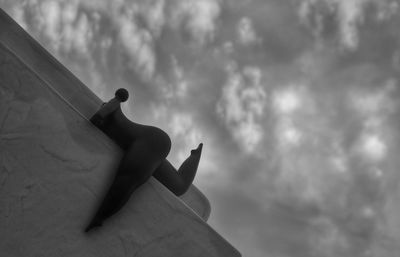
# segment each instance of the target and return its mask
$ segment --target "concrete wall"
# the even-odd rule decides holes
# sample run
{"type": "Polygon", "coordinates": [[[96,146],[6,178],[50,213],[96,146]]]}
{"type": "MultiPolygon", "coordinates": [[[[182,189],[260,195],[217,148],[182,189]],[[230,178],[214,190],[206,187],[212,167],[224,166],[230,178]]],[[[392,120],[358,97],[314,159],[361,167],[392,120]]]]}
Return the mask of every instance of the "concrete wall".
{"type": "MultiPolygon", "coordinates": [[[[84,118],[89,119],[98,109],[103,102],[67,69],[50,54],[3,11],[0,8],[0,43],[11,52],[20,60],[53,91],[63,99],[84,118]]],[[[191,186],[187,193],[180,198],[206,221],[210,214],[210,205],[207,199],[195,186],[191,186]]]]}
{"type": "Polygon", "coordinates": [[[86,118],[98,107],[99,99],[35,42],[3,13],[0,11],[0,251],[2,256],[94,256],[138,256],[148,257],[189,256],[239,256],[241,255],[199,216],[207,217],[209,213],[201,202],[202,195],[194,193],[187,203],[197,210],[200,216],[155,180],[151,180],[134,193],[127,205],[116,215],[107,221],[103,227],[89,234],[84,234],[83,229],[91,217],[103,195],[118,163],[121,153],[120,149],[100,131],[89,123],[86,118]]]}

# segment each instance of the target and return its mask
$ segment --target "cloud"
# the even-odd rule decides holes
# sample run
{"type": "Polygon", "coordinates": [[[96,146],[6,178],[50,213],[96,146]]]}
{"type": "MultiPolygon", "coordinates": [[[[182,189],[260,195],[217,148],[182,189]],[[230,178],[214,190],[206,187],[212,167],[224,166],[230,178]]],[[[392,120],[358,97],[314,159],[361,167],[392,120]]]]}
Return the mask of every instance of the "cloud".
{"type": "Polygon", "coordinates": [[[353,49],[357,48],[359,41],[358,33],[357,28],[358,24],[362,23],[363,19],[363,10],[365,1],[361,0],[353,0],[349,1],[341,1],[337,2],[337,6],[339,15],[340,24],[341,42],[345,47],[349,49],[353,49]]]}
{"type": "MultiPolygon", "coordinates": [[[[159,62],[157,54],[157,40],[162,36],[162,32],[166,29],[172,29],[189,39],[189,45],[204,46],[215,39],[217,24],[221,9],[219,1],[215,0],[187,1],[167,1],[162,0],[140,1],[115,1],[111,2],[103,1],[92,2],[78,0],[70,1],[54,1],[46,0],[42,1],[28,0],[18,2],[10,6],[13,16],[17,17],[20,23],[26,26],[46,44],[50,51],[58,57],[64,56],[68,59],[78,59],[82,61],[89,62],[97,58],[98,50],[105,42],[111,42],[108,48],[102,48],[102,52],[119,52],[119,56],[114,54],[110,62],[114,62],[115,71],[122,71],[128,69],[135,72],[142,82],[151,83],[158,74],[159,62]]],[[[96,61],[91,66],[101,75],[104,71],[98,69],[96,61]]]]}
{"type": "Polygon", "coordinates": [[[307,0],[302,2],[299,12],[301,20],[307,24],[312,30],[315,37],[320,37],[323,32],[325,24],[324,23],[324,16],[327,13],[335,13],[338,24],[339,38],[342,46],[350,51],[358,47],[358,25],[363,21],[363,5],[366,0],[350,0],[346,1],[336,0],[307,0]]]}
{"type": "Polygon", "coordinates": [[[397,80],[393,79],[388,79],[381,84],[378,88],[374,89],[369,89],[359,88],[351,89],[349,93],[348,100],[350,107],[359,113],[363,117],[367,118],[371,118],[375,117],[377,118],[388,115],[390,113],[395,111],[396,105],[390,96],[396,89],[397,80]]]}
{"type": "Polygon", "coordinates": [[[41,1],[37,4],[36,1],[27,1],[12,9],[16,12],[16,15],[26,27],[28,27],[36,33],[42,36],[42,40],[46,40],[51,48],[50,50],[59,55],[60,51],[65,52],[69,52],[73,51],[85,56],[89,54],[90,43],[93,38],[94,29],[91,22],[85,13],[78,13],[78,2],[76,1],[67,2],[61,1],[41,1]]]}
{"type": "Polygon", "coordinates": [[[251,45],[257,43],[261,43],[262,39],[256,34],[253,23],[251,19],[247,17],[242,17],[238,23],[237,26],[237,32],[238,42],[243,45],[251,45]]]}
{"type": "Polygon", "coordinates": [[[76,10],[73,6],[69,5],[71,7],[67,7],[68,11],[64,12],[63,19],[64,17],[63,31],[61,32],[62,38],[60,42],[63,48],[63,51],[69,52],[72,50],[80,54],[88,54],[90,50],[90,43],[93,39],[93,35],[94,31],[89,22],[86,14],[82,14],[77,17],[76,10]],[[76,20],[73,19],[76,18],[76,20]]]}
{"type": "Polygon", "coordinates": [[[290,119],[283,119],[279,121],[279,122],[276,129],[277,135],[278,140],[280,145],[282,148],[295,146],[299,145],[302,138],[302,133],[293,123],[290,119]]]}
{"type": "Polygon", "coordinates": [[[225,85],[223,86],[221,99],[218,101],[216,110],[218,115],[223,119],[228,129],[232,134],[237,143],[247,152],[252,152],[262,140],[263,136],[263,130],[258,120],[264,113],[266,94],[261,84],[261,70],[255,67],[245,67],[240,72],[234,64],[228,67],[228,77],[225,85]]]}
{"type": "Polygon", "coordinates": [[[168,126],[171,132],[171,135],[174,139],[174,145],[178,145],[179,150],[177,156],[177,163],[180,163],[188,157],[190,153],[190,150],[196,148],[198,144],[202,142],[202,135],[200,131],[195,126],[192,118],[190,115],[182,113],[173,114],[168,126]]]}
{"type": "Polygon", "coordinates": [[[156,81],[163,96],[164,100],[171,101],[175,101],[184,100],[187,96],[189,88],[189,83],[185,75],[184,69],[182,67],[178,62],[177,58],[174,56],[172,56],[169,62],[170,64],[170,70],[169,79],[166,78],[166,76],[161,76],[157,77],[157,81],[156,81]]]}
{"type": "Polygon", "coordinates": [[[399,7],[399,3],[394,0],[390,1],[390,0],[386,1],[375,1],[378,6],[379,6],[377,12],[377,19],[380,21],[384,21],[389,19],[398,13],[399,7]]]}
{"type": "Polygon", "coordinates": [[[145,29],[139,28],[136,24],[134,20],[134,15],[128,12],[124,12],[116,17],[116,25],[119,29],[118,37],[122,47],[126,52],[130,58],[128,64],[137,72],[139,76],[148,81],[153,77],[155,71],[156,59],[153,48],[153,39],[150,33],[145,29]]]}
{"type": "Polygon", "coordinates": [[[217,31],[216,21],[220,15],[221,9],[218,0],[189,0],[187,1],[174,1],[174,4],[170,6],[170,11],[169,13],[170,17],[169,21],[171,26],[177,29],[182,28],[184,32],[188,34],[190,39],[198,45],[204,45],[214,40],[216,29],[217,31]]]}
{"type": "Polygon", "coordinates": [[[10,8],[11,10],[12,15],[14,19],[20,26],[26,30],[27,30],[28,26],[25,20],[25,16],[24,18],[25,13],[22,7],[18,5],[15,5],[10,8]]]}
{"type": "Polygon", "coordinates": [[[38,6],[40,16],[37,17],[38,26],[40,30],[42,30],[47,37],[54,42],[55,42],[59,41],[59,37],[58,39],[59,33],[58,32],[60,24],[61,9],[58,3],[57,2],[49,1],[43,1],[39,7],[38,6]]]}
{"type": "Polygon", "coordinates": [[[158,38],[160,36],[166,21],[165,13],[166,3],[165,5],[165,0],[152,0],[150,1],[142,1],[138,8],[140,8],[139,9],[138,13],[144,18],[146,25],[146,26],[151,33],[152,33],[153,37],[158,38]]]}
{"type": "Polygon", "coordinates": [[[275,132],[278,144],[281,150],[285,152],[287,150],[300,145],[301,142],[309,137],[310,129],[315,129],[318,125],[313,128],[309,125],[318,120],[309,117],[315,117],[319,114],[316,113],[313,97],[306,85],[300,84],[291,84],[287,86],[283,86],[273,90],[271,102],[271,106],[276,116],[275,132]]]}
{"type": "Polygon", "coordinates": [[[321,208],[342,203],[346,197],[346,191],[342,189],[342,195],[333,200],[329,196],[339,187],[349,185],[344,182],[349,180],[348,167],[347,152],[340,143],[341,137],[341,131],[335,131],[333,123],[326,112],[329,108],[325,105],[328,101],[318,101],[317,98],[328,99],[332,96],[328,93],[322,94],[312,90],[309,82],[304,81],[274,88],[271,94],[271,107],[275,117],[273,125],[275,137],[273,155],[275,155],[275,164],[271,168],[276,171],[276,178],[269,177],[268,180],[275,180],[277,198],[285,202],[293,198],[304,204],[314,204],[321,208]]]}
{"type": "Polygon", "coordinates": [[[202,188],[213,188],[216,186],[224,186],[226,178],[228,174],[220,173],[223,163],[217,156],[224,157],[215,150],[215,145],[210,138],[207,138],[205,132],[199,125],[199,121],[194,119],[191,113],[177,112],[168,114],[168,118],[166,130],[171,137],[172,145],[171,153],[169,154],[168,159],[177,169],[185,159],[190,155],[190,151],[196,148],[200,143],[204,143],[201,159],[195,181],[196,185],[202,188]]]}
{"type": "Polygon", "coordinates": [[[384,20],[390,18],[398,7],[396,2],[389,0],[378,1],[376,0],[305,0],[301,2],[298,13],[302,22],[303,22],[312,30],[314,35],[320,40],[324,32],[327,28],[328,16],[333,15],[335,16],[335,22],[337,23],[337,27],[340,45],[345,49],[350,51],[355,50],[358,48],[360,42],[359,29],[364,23],[367,12],[367,7],[373,5],[376,9],[378,20],[384,20]]]}
{"type": "Polygon", "coordinates": [[[274,93],[273,100],[273,104],[275,108],[276,111],[285,114],[290,114],[301,106],[301,102],[300,95],[296,92],[297,90],[293,88],[289,87],[287,90],[283,90],[277,91],[274,93]]]}
{"type": "Polygon", "coordinates": [[[374,90],[369,90],[361,89],[351,90],[349,94],[349,105],[361,118],[363,127],[356,145],[355,151],[363,156],[367,160],[373,162],[371,163],[382,161],[386,156],[388,149],[387,140],[385,140],[385,132],[389,118],[396,110],[396,104],[390,96],[396,88],[396,81],[392,79],[389,79],[380,87],[374,90]]]}
{"type": "Polygon", "coordinates": [[[103,47],[102,51],[107,51],[114,47],[120,50],[121,54],[119,61],[121,67],[127,67],[136,72],[141,79],[148,81],[153,78],[157,62],[154,47],[154,39],[160,36],[164,23],[164,1],[156,1],[133,3],[122,1],[116,1],[112,3],[100,2],[96,4],[83,1],[39,1],[29,0],[19,4],[19,8],[13,8],[22,23],[26,23],[34,34],[41,35],[41,40],[46,40],[51,52],[57,56],[73,54],[70,58],[77,58],[89,62],[95,59],[97,47],[103,47]],[[145,22],[143,25],[138,22],[142,17],[145,22]],[[104,42],[108,42],[108,47],[104,48],[104,42]],[[104,26],[108,26],[110,30],[105,30],[104,26]]]}
{"type": "Polygon", "coordinates": [[[362,134],[360,149],[362,153],[366,155],[366,157],[374,161],[378,161],[382,160],[385,156],[387,151],[387,146],[379,136],[375,134],[364,134],[363,136],[362,134]]]}

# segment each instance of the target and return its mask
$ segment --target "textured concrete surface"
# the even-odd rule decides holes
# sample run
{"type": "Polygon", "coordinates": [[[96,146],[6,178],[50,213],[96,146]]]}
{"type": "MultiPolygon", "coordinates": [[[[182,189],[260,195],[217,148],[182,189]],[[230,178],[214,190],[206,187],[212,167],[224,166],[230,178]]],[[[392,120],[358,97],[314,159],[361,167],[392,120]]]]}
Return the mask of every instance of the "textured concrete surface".
{"type": "Polygon", "coordinates": [[[86,118],[100,103],[93,94],[54,59],[47,54],[4,14],[0,12],[0,250],[4,256],[141,256],[146,257],[167,256],[241,256],[238,252],[199,217],[208,217],[209,213],[200,200],[203,196],[195,189],[193,194],[186,199],[188,205],[197,210],[198,215],[153,178],[136,192],[122,211],[105,223],[102,228],[87,235],[82,232],[106,190],[121,154],[120,149],[100,131],[90,124],[86,118]]]}

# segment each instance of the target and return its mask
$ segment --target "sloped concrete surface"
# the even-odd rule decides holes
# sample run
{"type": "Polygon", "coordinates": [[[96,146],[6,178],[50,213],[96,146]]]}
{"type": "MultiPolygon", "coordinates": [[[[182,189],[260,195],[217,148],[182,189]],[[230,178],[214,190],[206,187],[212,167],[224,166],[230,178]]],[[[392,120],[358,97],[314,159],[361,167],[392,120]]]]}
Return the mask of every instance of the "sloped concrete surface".
{"type": "MultiPolygon", "coordinates": [[[[30,36],[14,21],[0,8],[0,43],[15,55],[38,77],[68,104],[82,116],[88,119],[95,113],[102,104],[101,100],[67,69],[50,54],[37,42],[30,36]]],[[[210,205],[208,200],[196,187],[192,185],[187,192],[180,198],[200,216],[206,221],[210,214],[210,205]]]]}
{"type": "MultiPolygon", "coordinates": [[[[0,13],[0,109],[0,251],[2,256],[79,256],[92,257],[113,256],[162,257],[175,256],[241,256],[238,252],[186,205],[172,194],[157,181],[152,179],[133,194],[127,205],[116,215],[107,221],[103,227],[88,234],[83,233],[84,227],[88,222],[102,197],[114,172],[121,154],[120,149],[100,131],[89,123],[80,109],[97,108],[97,103],[89,91],[78,87],[79,94],[73,90],[66,96],[53,88],[51,78],[44,78],[36,70],[45,67],[32,56],[31,64],[27,64],[25,59],[18,56],[18,49],[10,47],[10,37],[6,33],[15,33],[14,28],[10,30],[2,30],[9,26],[4,21],[4,14],[0,13]],[[92,102],[85,103],[80,100],[68,101],[82,95],[87,96],[92,102]]],[[[65,69],[58,69],[58,74],[65,74],[65,69]]],[[[22,40],[22,45],[27,43],[22,40]]]]}

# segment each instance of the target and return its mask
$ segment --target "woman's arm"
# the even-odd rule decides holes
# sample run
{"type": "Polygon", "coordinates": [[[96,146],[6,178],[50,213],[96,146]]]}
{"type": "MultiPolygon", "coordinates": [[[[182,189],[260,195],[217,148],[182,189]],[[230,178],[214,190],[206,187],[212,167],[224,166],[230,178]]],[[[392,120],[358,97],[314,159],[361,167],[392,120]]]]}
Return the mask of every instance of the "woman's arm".
{"type": "Polygon", "coordinates": [[[120,103],[120,102],[117,98],[113,98],[108,102],[102,105],[100,109],[90,118],[90,120],[93,124],[97,126],[101,126],[104,124],[105,120],[106,117],[115,111],[119,107],[120,103]]]}
{"type": "Polygon", "coordinates": [[[118,99],[114,98],[108,102],[103,105],[102,106],[96,114],[97,115],[104,119],[106,117],[113,112],[119,107],[120,103],[120,102],[118,99]]]}

